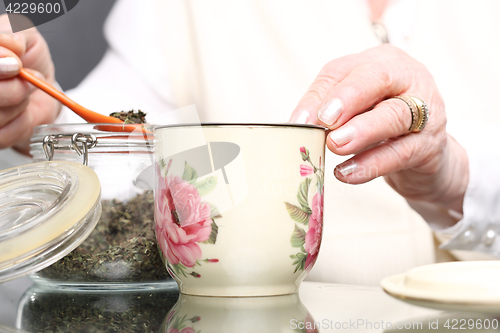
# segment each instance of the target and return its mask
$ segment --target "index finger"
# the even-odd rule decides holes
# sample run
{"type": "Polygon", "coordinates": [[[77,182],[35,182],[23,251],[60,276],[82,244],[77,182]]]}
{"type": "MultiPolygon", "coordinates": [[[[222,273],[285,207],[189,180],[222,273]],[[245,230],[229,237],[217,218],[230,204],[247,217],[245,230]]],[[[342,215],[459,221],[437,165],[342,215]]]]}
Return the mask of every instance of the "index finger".
{"type": "MultiPolygon", "coordinates": [[[[47,78],[51,78],[51,67],[46,65],[50,60],[50,54],[46,42],[35,27],[13,34],[7,15],[5,14],[0,16],[0,47],[8,50],[15,54],[20,62],[19,64],[25,67],[33,69],[41,73],[47,78]]],[[[0,53],[0,57],[9,57],[12,55],[8,52],[0,53]]]]}
{"type": "Polygon", "coordinates": [[[358,64],[358,55],[352,55],[350,56],[342,57],[331,61],[323,67],[305,94],[300,100],[298,104],[292,113],[290,120],[291,123],[317,124],[317,112],[323,104],[332,89],[347,76],[358,64]]]}
{"type": "Polygon", "coordinates": [[[412,74],[414,71],[401,70],[404,66],[393,64],[389,65],[382,63],[370,63],[356,68],[343,80],[331,90],[325,102],[319,110],[317,115],[319,123],[332,130],[340,127],[355,116],[373,108],[378,103],[387,98],[397,96],[409,90],[412,83],[412,74]]]}

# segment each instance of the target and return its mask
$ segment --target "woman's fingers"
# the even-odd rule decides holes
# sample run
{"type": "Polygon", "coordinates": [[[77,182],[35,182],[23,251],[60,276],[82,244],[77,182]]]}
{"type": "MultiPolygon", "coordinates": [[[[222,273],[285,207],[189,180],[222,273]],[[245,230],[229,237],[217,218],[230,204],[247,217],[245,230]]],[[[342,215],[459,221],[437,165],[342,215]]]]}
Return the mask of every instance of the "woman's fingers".
{"type": "Polygon", "coordinates": [[[302,123],[317,124],[317,112],[324,103],[331,90],[348,75],[355,67],[358,63],[359,55],[351,55],[353,56],[339,58],[330,62],[323,67],[305,94],[301,99],[292,114],[290,120],[291,123],[302,123]]]}
{"type": "Polygon", "coordinates": [[[0,80],[0,112],[3,108],[18,105],[29,96],[30,92],[30,85],[25,81],[19,78],[16,77],[8,79],[0,80]]]}
{"type": "Polygon", "coordinates": [[[11,30],[7,15],[0,15],[0,49],[9,50],[8,53],[0,51],[0,58],[14,56],[23,61],[18,63],[22,66],[33,69],[43,74],[47,79],[52,80],[54,70],[48,46],[43,38],[36,28],[31,28],[21,32],[15,33],[11,33],[11,30]]]}
{"type": "Polygon", "coordinates": [[[414,82],[411,74],[417,71],[421,71],[420,64],[416,62],[409,62],[406,52],[391,46],[382,46],[357,54],[348,56],[333,60],[324,67],[292,113],[291,122],[297,122],[318,123],[332,129],[338,128],[354,116],[370,108],[385,98],[392,97],[405,92],[414,82]]]}
{"type": "Polygon", "coordinates": [[[20,33],[13,34],[11,33],[6,33],[2,32],[1,28],[2,24],[0,22],[0,46],[5,48],[9,50],[14,53],[17,57],[21,57],[25,54],[26,48],[26,38],[24,34],[20,33]]]}
{"type": "MultiPolygon", "coordinates": [[[[30,101],[30,94],[38,89],[22,79],[16,77],[10,79],[0,80],[0,128],[9,123],[27,109],[30,101]]],[[[45,77],[40,73],[34,70],[28,69],[29,72],[44,81],[46,81],[45,77]]]]}
{"type": "Polygon", "coordinates": [[[344,182],[354,184],[359,184],[367,182],[380,176],[384,176],[410,167],[419,162],[419,157],[417,151],[417,144],[415,138],[409,137],[401,137],[391,140],[371,149],[358,154],[352,158],[336,167],[334,171],[337,178],[344,182]]]}
{"type": "Polygon", "coordinates": [[[29,142],[32,133],[33,123],[33,115],[29,112],[23,112],[6,125],[0,128],[0,149],[8,148],[17,144],[20,142],[29,142]],[[22,131],[19,130],[22,129],[22,131]]]}
{"type": "Polygon", "coordinates": [[[21,61],[16,57],[11,55],[5,56],[0,55],[0,80],[7,79],[17,76],[21,67],[22,67],[21,61]]]}
{"type": "Polygon", "coordinates": [[[355,116],[342,126],[330,132],[327,138],[327,146],[333,152],[339,155],[347,155],[357,153],[371,146],[376,145],[382,141],[389,139],[398,137],[406,134],[411,124],[411,113],[406,103],[398,99],[388,99],[376,105],[375,108],[369,111],[355,116]]]}
{"type": "Polygon", "coordinates": [[[0,149],[11,147],[27,154],[29,150],[29,140],[34,126],[53,122],[62,106],[50,96],[36,89],[32,85],[16,76],[23,67],[38,77],[51,84],[55,83],[54,67],[47,44],[35,28],[13,34],[10,28],[7,15],[0,15],[0,149]]]}
{"type": "Polygon", "coordinates": [[[399,71],[395,65],[389,66],[382,63],[370,63],[370,64],[357,67],[343,80],[336,85],[330,92],[325,102],[318,112],[318,122],[323,125],[331,129],[339,128],[353,117],[371,108],[385,98],[396,96],[408,90],[412,81],[408,76],[407,71],[399,71]]]}
{"type": "Polygon", "coordinates": [[[362,184],[380,176],[385,176],[388,184],[405,197],[417,200],[428,200],[440,204],[444,207],[460,208],[467,183],[468,163],[466,154],[457,143],[460,159],[450,152],[449,146],[451,142],[446,133],[446,117],[443,100],[430,73],[423,65],[395,47],[385,45],[374,48],[358,54],[334,60],[324,67],[308,91],[303,97],[291,117],[292,122],[318,123],[330,129],[327,139],[327,145],[330,150],[339,155],[355,155],[335,168],[335,175],[340,181],[353,184],[362,184]],[[430,114],[429,119],[424,129],[418,133],[408,133],[412,124],[412,111],[422,112],[420,106],[414,111],[402,100],[392,98],[401,95],[414,96],[427,104],[430,114]],[[466,180],[455,186],[457,177],[466,180]]]}
{"type": "Polygon", "coordinates": [[[12,104],[12,106],[7,106],[0,108],[0,128],[4,126],[10,122],[15,118],[18,116],[25,110],[29,103],[29,97],[27,96],[26,98],[20,101],[15,104],[12,104]]]}
{"type": "Polygon", "coordinates": [[[16,43],[12,40],[11,36],[0,34],[0,80],[7,79],[17,76],[19,72],[23,65],[20,59],[21,54],[19,55],[11,49],[10,50],[9,46],[15,47],[16,43]],[[9,41],[8,43],[5,41],[9,41]]]}
{"type": "Polygon", "coordinates": [[[308,124],[317,124],[317,111],[321,106],[332,87],[337,84],[336,78],[320,73],[306,93],[301,99],[292,114],[290,121],[291,123],[308,124]]]}

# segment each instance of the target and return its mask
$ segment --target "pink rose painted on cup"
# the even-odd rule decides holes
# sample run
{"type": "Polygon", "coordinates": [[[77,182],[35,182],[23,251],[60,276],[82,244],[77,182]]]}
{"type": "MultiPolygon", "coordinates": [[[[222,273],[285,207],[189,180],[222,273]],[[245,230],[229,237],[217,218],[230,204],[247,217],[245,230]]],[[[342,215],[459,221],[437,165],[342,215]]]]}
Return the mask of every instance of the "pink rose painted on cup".
{"type": "Polygon", "coordinates": [[[300,173],[302,177],[304,177],[310,175],[314,172],[314,169],[310,166],[304,165],[300,165],[300,173]]]}
{"type": "Polygon", "coordinates": [[[316,193],[313,199],[311,209],[312,209],[312,213],[309,219],[309,229],[305,237],[305,241],[304,248],[308,253],[305,264],[305,268],[306,270],[310,269],[315,262],[318,254],[321,242],[322,237],[323,215],[323,197],[320,193],[316,193]]]}
{"type": "Polygon", "coordinates": [[[294,272],[301,270],[310,270],[314,264],[317,258],[321,242],[323,221],[323,201],[324,175],[323,168],[321,164],[321,156],[319,160],[319,166],[317,167],[312,163],[310,153],[304,146],[299,149],[303,161],[309,162],[310,165],[300,164],[300,172],[301,176],[306,178],[300,185],[297,195],[298,205],[285,202],[286,208],[291,218],[295,221],[294,230],[290,239],[292,247],[299,248],[300,252],[289,256],[294,260],[292,264],[296,267],[294,272]],[[317,191],[312,200],[311,205],[309,203],[309,191],[313,178],[306,177],[315,174],[317,191]],[[300,226],[301,224],[308,227],[307,232],[300,226]]]}
{"type": "MultiPolygon", "coordinates": [[[[203,193],[206,180],[199,182],[194,179],[187,180],[173,175],[162,177],[161,172],[161,166],[157,166],[157,186],[155,200],[155,210],[156,232],[158,243],[163,255],[172,271],[185,276],[190,275],[194,277],[201,277],[195,272],[186,273],[186,269],[193,267],[201,261],[216,263],[218,259],[202,259],[202,252],[198,242],[204,242],[215,244],[217,233],[217,226],[213,219],[212,208],[210,204],[202,200],[200,193],[200,187],[203,193]]],[[[196,176],[195,171],[191,170],[190,174],[196,176]]],[[[167,175],[171,163],[166,168],[167,175]]],[[[217,183],[215,179],[210,179],[212,183],[217,183]]]]}

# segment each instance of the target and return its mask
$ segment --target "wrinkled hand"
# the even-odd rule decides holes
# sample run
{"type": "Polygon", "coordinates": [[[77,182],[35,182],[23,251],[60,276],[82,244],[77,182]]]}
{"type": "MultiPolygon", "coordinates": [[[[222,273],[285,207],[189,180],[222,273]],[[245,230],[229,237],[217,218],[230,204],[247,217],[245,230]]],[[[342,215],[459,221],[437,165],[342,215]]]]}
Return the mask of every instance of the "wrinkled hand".
{"type": "Polygon", "coordinates": [[[29,154],[29,141],[34,127],[39,125],[53,122],[61,109],[60,103],[43,92],[33,87],[25,81],[17,77],[19,70],[23,66],[35,75],[51,84],[55,84],[55,78],[54,67],[47,44],[43,38],[35,28],[12,34],[7,15],[0,15],[0,149],[11,147],[25,154],[29,154]]]}
{"type": "Polygon", "coordinates": [[[333,152],[339,155],[356,155],[335,168],[335,176],[341,181],[354,184],[364,183],[380,176],[385,176],[386,182],[407,199],[432,202],[461,212],[464,196],[468,181],[468,160],[465,150],[450,136],[446,133],[446,119],[444,102],[431,75],[425,67],[398,48],[388,45],[383,45],[358,54],[352,55],[333,60],[323,68],[292,114],[291,122],[321,124],[332,130],[327,137],[327,146],[333,152]],[[408,106],[402,100],[390,98],[399,95],[412,95],[426,102],[430,111],[429,121],[421,132],[406,134],[411,124],[411,114],[408,106]]]}

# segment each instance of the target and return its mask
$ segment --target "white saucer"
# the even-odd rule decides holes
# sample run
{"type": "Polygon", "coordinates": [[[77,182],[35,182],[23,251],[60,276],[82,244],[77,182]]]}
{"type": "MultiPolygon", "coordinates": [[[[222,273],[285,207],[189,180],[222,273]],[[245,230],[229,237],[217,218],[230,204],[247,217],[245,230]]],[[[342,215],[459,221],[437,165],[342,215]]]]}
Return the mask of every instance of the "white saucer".
{"type": "Polygon", "coordinates": [[[401,300],[415,305],[442,310],[495,313],[500,314],[500,261],[477,261],[473,262],[454,262],[429,265],[415,268],[403,274],[393,276],[383,279],[381,283],[382,288],[390,295],[401,300]]]}

